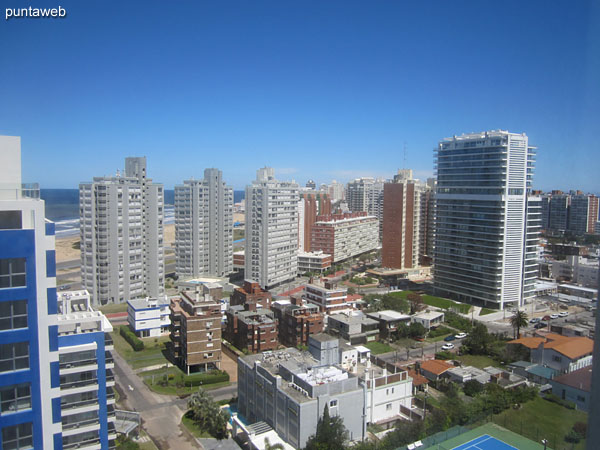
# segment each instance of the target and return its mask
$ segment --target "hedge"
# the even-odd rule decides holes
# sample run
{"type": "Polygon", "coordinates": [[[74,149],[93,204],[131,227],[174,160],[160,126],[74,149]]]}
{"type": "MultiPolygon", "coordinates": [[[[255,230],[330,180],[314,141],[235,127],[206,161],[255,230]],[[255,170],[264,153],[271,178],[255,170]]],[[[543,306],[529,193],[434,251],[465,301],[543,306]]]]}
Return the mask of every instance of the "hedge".
{"type": "Polygon", "coordinates": [[[577,405],[573,402],[565,400],[554,394],[550,393],[551,394],[545,394],[543,397],[545,400],[556,403],[569,409],[575,409],[577,405]]]}
{"type": "Polygon", "coordinates": [[[134,351],[142,351],[144,348],[144,343],[130,330],[128,326],[124,325],[120,327],[119,334],[130,344],[134,351]]]}
{"type": "Polygon", "coordinates": [[[185,385],[196,386],[207,385],[222,382],[229,381],[229,374],[224,371],[215,370],[213,371],[196,374],[189,375],[185,376],[184,381],[185,385]]]}

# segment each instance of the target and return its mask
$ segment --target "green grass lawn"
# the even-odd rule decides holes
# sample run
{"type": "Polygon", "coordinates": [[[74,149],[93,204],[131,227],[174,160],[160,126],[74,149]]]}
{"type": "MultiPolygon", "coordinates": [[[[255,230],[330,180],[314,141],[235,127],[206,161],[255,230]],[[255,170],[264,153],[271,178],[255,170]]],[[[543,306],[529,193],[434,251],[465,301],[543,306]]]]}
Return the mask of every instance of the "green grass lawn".
{"type": "Polygon", "coordinates": [[[479,315],[481,316],[484,315],[490,314],[496,312],[498,312],[498,310],[495,310],[487,308],[482,308],[479,315]]]}
{"type": "Polygon", "coordinates": [[[100,307],[99,309],[102,313],[107,314],[125,312],[127,312],[127,303],[121,303],[119,304],[112,304],[100,307]]]}
{"type": "MultiPolygon", "coordinates": [[[[569,409],[536,396],[535,399],[524,404],[520,410],[509,409],[494,417],[494,422],[501,426],[538,442],[543,438],[547,439],[549,448],[554,449],[572,448],[572,444],[565,442],[564,437],[576,422],[587,422],[589,416],[584,412],[569,409]]],[[[574,450],[585,450],[585,439],[574,445],[574,450]]]]}
{"type": "Polygon", "coordinates": [[[167,364],[167,360],[163,354],[164,346],[163,344],[170,339],[166,336],[155,338],[146,338],[142,339],[145,345],[144,351],[135,352],[129,344],[117,331],[111,333],[116,351],[123,357],[132,368],[136,369],[161,364],[167,364]]]}
{"type": "MultiPolygon", "coordinates": [[[[140,450],[158,450],[158,449],[151,439],[149,441],[141,443],[138,443],[140,450]]],[[[148,434],[143,431],[140,433],[140,437],[146,437],[147,435],[148,434]]]]}
{"type": "MultiPolygon", "coordinates": [[[[458,303],[451,300],[425,294],[421,296],[424,303],[430,306],[433,306],[448,310],[449,309],[454,309],[464,314],[468,313],[471,307],[470,305],[462,303],[458,303]]],[[[407,296],[413,291],[402,291],[398,292],[394,292],[390,293],[390,295],[405,299],[407,299],[407,296]]]]}
{"type": "Polygon", "coordinates": [[[481,369],[489,366],[500,367],[500,364],[491,358],[487,356],[479,355],[464,355],[456,356],[455,360],[456,359],[460,361],[465,365],[469,366],[473,366],[481,369]]]}
{"type": "Polygon", "coordinates": [[[195,424],[193,420],[189,418],[184,415],[182,419],[182,424],[194,437],[201,438],[213,438],[210,434],[199,427],[195,424]]]}
{"type": "Polygon", "coordinates": [[[244,228],[234,228],[233,233],[233,239],[234,241],[245,237],[245,232],[244,228]]]}
{"type": "Polygon", "coordinates": [[[370,352],[375,355],[390,352],[394,350],[390,345],[384,343],[378,342],[374,341],[376,342],[371,342],[364,345],[368,348],[372,351],[370,352]]]}
{"type": "MultiPolygon", "coordinates": [[[[181,376],[186,374],[178,367],[170,365],[170,367],[151,370],[141,372],[139,375],[147,386],[152,390],[157,393],[165,395],[170,395],[185,396],[198,391],[199,386],[187,386],[177,387],[177,382],[181,380],[181,376]],[[163,386],[158,382],[165,376],[173,375],[174,377],[170,380],[168,385],[163,386]]],[[[201,385],[202,389],[206,390],[210,390],[230,385],[230,381],[224,381],[215,383],[201,385]]]]}

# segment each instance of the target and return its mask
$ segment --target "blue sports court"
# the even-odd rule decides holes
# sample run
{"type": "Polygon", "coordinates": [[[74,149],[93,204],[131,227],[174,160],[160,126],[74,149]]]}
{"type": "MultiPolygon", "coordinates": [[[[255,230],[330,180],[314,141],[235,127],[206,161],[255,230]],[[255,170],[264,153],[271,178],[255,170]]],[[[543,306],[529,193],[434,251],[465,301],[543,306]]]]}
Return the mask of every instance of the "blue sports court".
{"type": "Polygon", "coordinates": [[[517,448],[507,444],[491,436],[486,434],[479,437],[454,448],[451,450],[518,450],[517,448]]]}

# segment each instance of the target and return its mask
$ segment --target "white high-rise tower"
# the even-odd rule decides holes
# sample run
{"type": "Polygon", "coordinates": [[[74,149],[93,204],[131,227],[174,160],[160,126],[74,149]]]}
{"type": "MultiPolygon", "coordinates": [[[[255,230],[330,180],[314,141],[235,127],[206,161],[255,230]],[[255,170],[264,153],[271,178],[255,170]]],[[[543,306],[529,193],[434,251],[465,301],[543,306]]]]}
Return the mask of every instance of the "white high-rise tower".
{"type": "Polygon", "coordinates": [[[204,170],[204,180],[186,180],[183,185],[175,186],[175,236],[176,258],[176,272],[179,277],[196,277],[200,275],[210,275],[221,277],[229,275],[233,270],[233,189],[222,180],[222,171],[213,168],[204,170]]]}
{"type": "Polygon", "coordinates": [[[437,292],[459,300],[502,309],[507,306],[522,305],[526,299],[532,296],[537,260],[536,250],[541,210],[539,199],[528,197],[535,161],[534,148],[529,146],[527,135],[502,131],[490,131],[447,138],[440,142],[436,151],[437,172],[435,257],[434,266],[434,285],[437,292]]]}

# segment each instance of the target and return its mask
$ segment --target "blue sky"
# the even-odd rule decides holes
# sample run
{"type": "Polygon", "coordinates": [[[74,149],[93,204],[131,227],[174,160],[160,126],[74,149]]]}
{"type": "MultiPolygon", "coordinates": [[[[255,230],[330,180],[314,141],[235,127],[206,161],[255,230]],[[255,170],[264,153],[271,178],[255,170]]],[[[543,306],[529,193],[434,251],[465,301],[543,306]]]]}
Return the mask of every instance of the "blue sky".
{"type": "MultiPolygon", "coordinates": [[[[69,14],[65,19],[14,19],[0,22],[0,134],[22,135],[24,180],[37,181],[45,188],[70,188],[95,176],[112,174],[124,165],[124,156],[147,155],[149,175],[169,188],[192,176],[200,178],[205,167],[220,167],[226,180],[239,190],[254,178],[257,167],[274,166],[280,179],[342,181],[363,175],[390,177],[405,164],[423,178],[433,173],[433,149],[441,138],[467,132],[501,128],[529,134],[531,144],[539,148],[534,187],[600,191],[597,128],[600,121],[600,10],[587,1],[420,2],[380,1],[180,1],[32,0],[32,6],[63,6],[69,14]],[[403,163],[403,145],[408,149],[403,163]]],[[[5,0],[1,8],[24,7],[23,0],[5,0]]]]}

